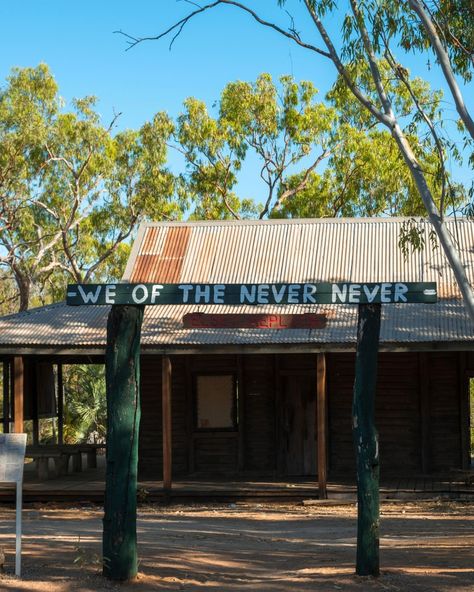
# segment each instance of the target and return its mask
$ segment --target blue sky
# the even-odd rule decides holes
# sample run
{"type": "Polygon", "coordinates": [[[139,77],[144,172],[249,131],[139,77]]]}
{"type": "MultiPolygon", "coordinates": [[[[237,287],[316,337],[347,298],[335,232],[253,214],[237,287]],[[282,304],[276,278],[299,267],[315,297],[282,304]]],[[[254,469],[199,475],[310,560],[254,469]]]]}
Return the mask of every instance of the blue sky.
{"type": "MultiPolygon", "coordinates": [[[[61,95],[69,102],[71,98],[93,94],[100,99],[98,108],[105,124],[110,121],[114,112],[121,112],[119,128],[138,127],[158,111],[165,110],[172,115],[177,115],[186,96],[195,96],[212,105],[227,82],[238,79],[253,80],[262,72],[270,72],[274,77],[291,73],[297,80],[310,79],[323,94],[334,79],[334,69],[330,63],[301,49],[272,31],[264,29],[251,21],[250,17],[231,7],[220,7],[200,16],[188,25],[169,52],[169,40],[145,43],[127,52],[125,39],[113,31],[122,30],[138,36],[155,35],[193,9],[189,3],[172,0],[138,0],[134,2],[119,0],[83,0],[76,2],[53,0],[21,0],[14,3],[4,0],[0,5],[0,74],[2,82],[13,66],[34,66],[43,61],[49,65],[59,85],[61,95]]],[[[300,1],[288,1],[298,30],[302,31],[310,42],[320,45],[315,31],[308,27],[300,1]]],[[[274,0],[250,0],[250,4],[266,17],[276,17],[283,26],[289,22],[287,15],[277,8],[274,0]]],[[[255,171],[250,170],[242,185],[246,195],[252,192],[255,171]]],[[[426,60],[419,58],[410,62],[412,69],[421,71],[426,60]]],[[[472,89],[464,95],[468,104],[474,104],[472,89]]],[[[470,172],[465,169],[459,172],[466,182],[469,178],[470,172]]],[[[440,78],[433,78],[434,85],[441,85],[440,78]]]]}

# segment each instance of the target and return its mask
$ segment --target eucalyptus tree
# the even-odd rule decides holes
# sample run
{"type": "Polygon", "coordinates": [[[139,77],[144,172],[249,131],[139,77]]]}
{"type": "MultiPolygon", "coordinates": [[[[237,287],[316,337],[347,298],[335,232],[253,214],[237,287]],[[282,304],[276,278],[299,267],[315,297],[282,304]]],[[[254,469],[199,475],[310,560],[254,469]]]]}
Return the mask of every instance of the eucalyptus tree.
{"type": "Polygon", "coordinates": [[[147,218],[179,217],[182,211],[173,194],[174,184],[173,177],[166,168],[166,130],[159,116],[138,130],[113,134],[116,116],[108,126],[103,126],[95,109],[96,98],[88,97],[73,101],[72,110],[65,111],[54,79],[45,64],[35,68],[15,69],[0,94],[0,267],[14,278],[18,290],[20,311],[28,308],[32,292],[44,298],[62,295],[67,279],[80,282],[119,276],[129,249],[129,239],[140,221],[147,218]]]}
{"type": "MultiPolygon", "coordinates": [[[[474,321],[474,294],[454,242],[443,221],[444,208],[451,192],[446,177],[446,153],[456,151],[456,146],[440,132],[440,121],[434,121],[429,112],[429,106],[419,101],[414,91],[412,78],[404,60],[407,50],[432,47],[453,95],[461,120],[460,125],[468,131],[467,142],[472,140],[470,116],[462,100],[461,91],[453,85],[456,70],[467,79],[472,71],[472,36],[468,31],[473,17],[468,8],[468,20],[452,22],[456,15],[456,9],[437,11],[448,3],[432,4],[418,0],[408,0],[401,2],[347,0],[344,4],[329,0],[302,0],[308,21],[318,35],[322,45],[316,45],[303,37],[292,17],[286,26],[263,18],[248,4],[231,0],[218,0],[202,5],[195,5],[189,14],[155,37],[141,38],[128,36],[131,47],[146,40],[158,39],[171,34],[174,40],[190,20],[206,11],[225,5],[235,7],[245,12],[261,25],[269,28],[284,36],[316,57],[328,60],[334,65],[339,85],[344,85],[370,117],[374,125],[388,130],[395,142],[423,202],[426,211],[455,276],[470,316],[474,321]],[[441,180],[439,192],[434,192],[417,152],[420,142],[420,130],[414,138],[410,135],[410,124],[414,121],[421,122],[437,147],[439,176],[441,180]],[[403,85],[412,96],[413,108],[409,114],[402,112],[388,87],[393,78],[403,85]],[[335,23],[339,23],[339,32],[333,33],[335,23]],[[437,17],[442,13],[445,21],[437,17]]],[[[292,3],[288,0],[278,0],[278,4],[285,8],[285,16],[292,3]]],[[[463,9],[470,5],[465,0],[456,0],[463,9]]]]}
{"type": "MultiPolygon", "coordinates": [[[[371,119],[343,85],[336,85],[324,102],[318,100],[317,91],[310,82],[295,82],[291,76],[283,76],[277,84],[268,74],[263,74],[254,82],[232,82],[226,85],[214,107],[217,115],[212,116],[204,103],[194,98],[188,98],[169,138],[170,145],[183,155],[185,171],[180,174],[180,187],[189,199],[189,214],[194,219],[289,217],[358,216],[394,215],[418,216],[423,213],[423,206],[413,181],[389,133],[374,127],[371,119]],[[251,169],[254,176],[254,193],[249,197],[242,197],[238,182],[251,169]],[[264,196],[257,200],[259,181],[264,196]],[[255,163],[260,174],[255,176],[255,163]]],[[[439,191],[438,158],[437,146],[430,136],[424,138],[418,151],[433,191],[439,191]]],[[[418,79],[413,81],[413,91],[418,100],[428,105],[433,118],[440,102],[441,94],[431,92],[427,84],[418,79]]],[[[393,81],[390,86],[400,108],[409,114],[413,101],[405,86],[393,81]]],[[[449,178],[441,177],[450,184],[450,207],[458,207],[464,193],[449,178]]],[[[418,130],[418,122],[412,122],[412,137],[418,130]]]]}
{"type": "Polygon", "coordinates": [[[283,76],[276,85],[269,74],[262,74],[253,82],[236,81],[226,85],[218,102],[216,118],[212,116],[203,102],[193,98],[185,100],[183,113],[177,119],[173,145],[184,157],[186,170],[180,177],[193,203],[192,218],[217,218],[266,217],[288,200],[292,198],[307,185],[311,174],[328,156],[331,132],[335,124],[336,114],[332,107],[316,100],[317,90],[311,82],[296,83],[290,76],[283,76]],[[238,195],[236,186],[245,161],[251,159],[257,163],[264,196],[258,204],[254,195],[246,198],[238,195]],[[295,170],[303,171],[298,182],[290,187],[285,185],[286,175],[295,170]]]}

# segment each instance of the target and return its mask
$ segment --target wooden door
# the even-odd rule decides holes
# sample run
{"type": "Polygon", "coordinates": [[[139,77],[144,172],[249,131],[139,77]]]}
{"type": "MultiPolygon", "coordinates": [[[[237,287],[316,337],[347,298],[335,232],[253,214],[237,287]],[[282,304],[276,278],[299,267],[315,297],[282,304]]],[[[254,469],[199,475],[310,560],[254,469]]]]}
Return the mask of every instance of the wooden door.
{"type": "Polygon", "coordinates": [[[280,411],[280,467],[283,474],[290,476],[300,476],[317,475],[317,469],[316,384],[315,377],[311,375],[293,375],[282,377],[282,387],[280,411]]]}

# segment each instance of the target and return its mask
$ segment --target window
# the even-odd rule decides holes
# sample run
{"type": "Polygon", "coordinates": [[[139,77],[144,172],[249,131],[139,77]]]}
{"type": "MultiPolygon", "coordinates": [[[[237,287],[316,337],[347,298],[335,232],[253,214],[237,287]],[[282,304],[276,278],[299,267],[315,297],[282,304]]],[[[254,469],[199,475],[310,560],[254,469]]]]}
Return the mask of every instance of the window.
{"type": "Polygon", "coordinates": [[[208,430],[231,430],[237,428],[236,413],[236,392],[235,377],[232,375],[198,375],[196,378],[196,425],[197,429],[208,430]]]}

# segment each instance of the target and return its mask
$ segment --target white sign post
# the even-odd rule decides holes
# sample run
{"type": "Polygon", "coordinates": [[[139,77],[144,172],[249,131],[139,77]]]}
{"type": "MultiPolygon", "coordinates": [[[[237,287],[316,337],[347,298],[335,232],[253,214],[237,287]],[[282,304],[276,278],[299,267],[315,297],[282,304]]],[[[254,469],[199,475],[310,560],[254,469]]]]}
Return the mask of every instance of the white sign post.
{"type": "Polygon", "coordinates": [[[15,574],[21,576],[21,548],[22,526],[22,498],[23,476],[24,462],[27,434],[0,434],[0,482],[16,483],[16,547],[15,574]]]}

